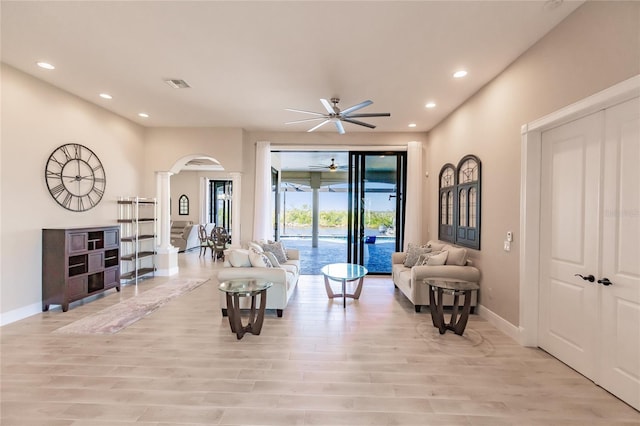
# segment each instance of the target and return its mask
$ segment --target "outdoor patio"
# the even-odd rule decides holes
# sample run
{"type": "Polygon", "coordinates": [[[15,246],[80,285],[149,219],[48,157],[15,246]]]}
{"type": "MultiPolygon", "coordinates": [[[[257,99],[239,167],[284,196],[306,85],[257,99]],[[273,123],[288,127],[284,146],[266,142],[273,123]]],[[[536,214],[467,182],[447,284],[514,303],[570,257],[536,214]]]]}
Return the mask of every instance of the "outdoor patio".
{"type": "MultiPolygon", "coordinates": [[[[336,263],[347,262],[347,244],[345,238],[319,237],[318,242],[318,247],[312,247],[312,241],[310,237],[281,237],[281,241],[286,248],[298,249],[300,251],[301,267],[301,274],[306,275],[321,275],[320,269],[324,266],[331,263],[336,263]]],[[[365,245],[364,265],[369,271],[382,274],[391,272],[391,253],[395,251],[395,239],[376,239],[375,243],[365,245]]]]}

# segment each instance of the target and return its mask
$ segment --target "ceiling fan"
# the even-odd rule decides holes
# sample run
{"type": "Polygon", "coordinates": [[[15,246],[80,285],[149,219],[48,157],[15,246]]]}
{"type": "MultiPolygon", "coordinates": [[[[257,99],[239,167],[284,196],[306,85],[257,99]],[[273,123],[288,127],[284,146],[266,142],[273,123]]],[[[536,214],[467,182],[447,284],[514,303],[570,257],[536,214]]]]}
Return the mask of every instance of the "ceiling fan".
{"type": "Polygon", "coordinates": [[[305,119],[287,122],[284,124],[292,124],[315,121],[322,120],[321,122],[306,132],[312,132],[329,122],[333,122],[341,135],[345,133],[343,122],[351,123],[373,129],[377,126],[355,119],[366,117],[389,117],[391,113],[364,113],[354,114],[355,111],[368,106],[374,103],[370,100],[366,100],[358,104],[352,106],[341,111],[337,105],[341,99],[337,98],[331,98],[331,103],[325,99],[319,99],[327,112],[323,113],[314,112],[295,109],[284,109],[287,111],[298,112],[315,116],[314,118],[305,119]]]}
{"type": "Polygon", "coordinates": [[[312,166],[309,168],[314,169],[327,169],[331,172],[334,172],[340,169],[346,168],[342,166],[337,166],[339,165],[335,163],[335,159],[331,158],[331,163],[328,165],[316,166],[312,166]]]}

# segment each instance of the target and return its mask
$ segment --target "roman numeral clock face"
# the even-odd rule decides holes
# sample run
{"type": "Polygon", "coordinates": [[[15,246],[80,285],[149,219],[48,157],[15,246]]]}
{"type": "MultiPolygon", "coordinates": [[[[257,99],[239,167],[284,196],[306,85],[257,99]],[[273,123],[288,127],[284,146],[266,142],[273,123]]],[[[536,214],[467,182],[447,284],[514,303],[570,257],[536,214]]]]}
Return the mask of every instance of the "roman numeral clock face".
{"type": "Polygon", "coordinates": [[[48,159],[45,170],[45,178],[50,193],[56,202],[66,209],[79,212],[89,210],[98,204],[103,197],[106,185],[106,175],[101,162],[94,152],[80,144],[71,143],[63,145],[54,150],[48,159]]]}

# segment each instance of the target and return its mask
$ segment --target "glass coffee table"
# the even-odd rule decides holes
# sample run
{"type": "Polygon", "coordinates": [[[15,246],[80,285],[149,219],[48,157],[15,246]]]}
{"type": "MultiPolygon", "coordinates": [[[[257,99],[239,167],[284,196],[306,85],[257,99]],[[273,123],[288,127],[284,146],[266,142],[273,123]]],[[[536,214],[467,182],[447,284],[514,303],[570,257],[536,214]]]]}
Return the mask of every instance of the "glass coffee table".
{"type": "Polygon", "coordinates": [[[334,263],[322,267],[321,272],[324,274],[325,288],[329,298],[343,297],[343,308],[346,308],[346,298],[359,299],[362,289],[364,276],[369,272],[366,268],[360,265],[347,263],[334,263]],[[329,280],[341,281],[342,287],[342,293],[336,295],[331,288],[329,280]],[[346,294],[346,282],[359,280],[359,282],[354,293],[350,294],[346,294]]]}
{"type": "Polygon", "coordinates": [[[219,290],[226,294],[226,298],[229,322],[232,332],[236,333],[237,339],[241,339],[247,332],[256,335],[260,334],[264,318],[264,313],[266,305],[266,290],[271,287],[274,283],[264,280],[248,279],[235,279],[220,283],[219,290]],[[251,297],[251,305],[248,324],[245,326],[242,325],[240,308],[240,297],[251,297]],[[256,309],[256,298],[258,295],[260,299],[260,305],[256,309]]]}
{"type": "Polygon", "coordinates": [[[443,334],[448,330],[453,330],[457,335],[462,335],[466,326],[470,312],[471,296],[472,291],[479,291],[479,285],[475,282],[435,279],[425,279],[424,283],[428,285],[429,291],[430,307],[433,325],[439,329],[439,333],[443,334]],[[452,294],[454,298],[452,308],[451,318],[449,323],[445,323],[443,305],[443,293],[452,294]],[[464,296],[464,305],[458,319],[460,296],[464,296]]]}

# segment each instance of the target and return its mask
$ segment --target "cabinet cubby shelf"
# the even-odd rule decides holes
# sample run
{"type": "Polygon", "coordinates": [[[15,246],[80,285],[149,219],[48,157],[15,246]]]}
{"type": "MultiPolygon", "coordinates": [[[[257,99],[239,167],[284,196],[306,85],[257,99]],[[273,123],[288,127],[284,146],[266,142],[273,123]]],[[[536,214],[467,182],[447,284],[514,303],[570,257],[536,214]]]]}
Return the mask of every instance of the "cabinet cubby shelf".
{"type": "Polygon", "coordinates": [[[48,312],[50,305],[61,305],[63,313],[67,311],[70,303],[107,290],[113,288],[120,291],[120,270],[118,261],[120,241],[119,237],[120,229],[116,224],[110,226],[63,228],[50,228],[42,230],[42,310],[48,312]]]}

